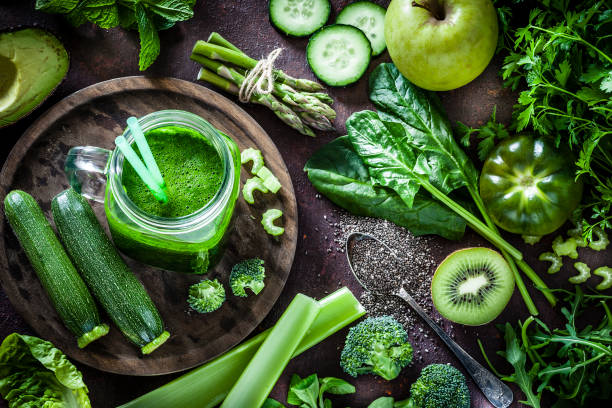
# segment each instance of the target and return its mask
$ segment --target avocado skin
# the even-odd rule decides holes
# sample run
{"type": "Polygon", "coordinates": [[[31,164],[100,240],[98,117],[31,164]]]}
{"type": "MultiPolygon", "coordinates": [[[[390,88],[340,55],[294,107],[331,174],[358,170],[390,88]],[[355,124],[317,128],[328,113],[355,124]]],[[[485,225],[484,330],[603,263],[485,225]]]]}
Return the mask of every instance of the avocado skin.
{"type": "Polygon", "coordinates": [[[43,102],[63,80],[69,68],[69,56],[61,42],[52,34],[44,30],[36,28],[26,28],[18,30],[0,33],[0,127],[10,125],[31,112],[43,102]]]}

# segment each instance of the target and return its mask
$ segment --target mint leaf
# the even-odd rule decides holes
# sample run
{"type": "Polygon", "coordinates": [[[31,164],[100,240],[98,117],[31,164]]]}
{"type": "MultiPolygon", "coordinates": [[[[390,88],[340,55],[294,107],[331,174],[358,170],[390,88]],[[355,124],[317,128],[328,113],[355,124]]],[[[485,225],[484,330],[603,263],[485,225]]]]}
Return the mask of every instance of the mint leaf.
{"type": "Polygon", "coordinates": [[[35,9],[41,11],[48,13],[66,14],[73,10],[78,4],[79,0],[37,0],[35,5],[35,9]]]}
{"type": "Polygon", "coordinates": [[[184,0],[144,0],[143,2],[148,6],[149,10],[159,15],[172,22],[188,20],[193,17],[194,14],[191,6],[184,0]]]}
{"type": "Polygon", "coordinates": [[[158,33],[151,19],[148,15],[143,5],[139,3],[135,3],[135,15],[139,33],[140,39],[139,68],[142,71],[146,70],[156,59],[160,52],[160,41],[158,33]]]}
{"type": "Polygon", "coordinates": [[[106,29],[115,27],[119,25],[119,21],[118,8],[115,0],[83,0],[81,4],[78,7],[84,16],[91,22],[102,28],[106,29]]]}

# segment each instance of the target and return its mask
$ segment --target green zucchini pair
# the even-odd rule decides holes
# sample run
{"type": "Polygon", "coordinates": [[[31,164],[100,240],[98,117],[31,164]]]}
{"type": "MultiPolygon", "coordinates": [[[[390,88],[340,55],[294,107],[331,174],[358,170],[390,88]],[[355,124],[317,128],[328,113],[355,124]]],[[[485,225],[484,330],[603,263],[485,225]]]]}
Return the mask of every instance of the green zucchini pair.
{"type": "Polygon", "coordinates": [[[143,354],[149,354],[168,339],[169,333],[164,330],[161,316],[140,282],[119,255],[100,225],[92,209],[86,200],[72,189],[68,189],[55,197],[52,202],[52,213],[59,234],[69,255],[67,255],[39,206],[29,194],[19,190],[11,191],[5,199],[5,213],[10,224],[55,308],[69,330],[77,336],[77,343],[81,348],[108,333],[108,326],[101,322],[97,308],[88,288],[123,334],[132,342],[140,347],[143,354]]]}

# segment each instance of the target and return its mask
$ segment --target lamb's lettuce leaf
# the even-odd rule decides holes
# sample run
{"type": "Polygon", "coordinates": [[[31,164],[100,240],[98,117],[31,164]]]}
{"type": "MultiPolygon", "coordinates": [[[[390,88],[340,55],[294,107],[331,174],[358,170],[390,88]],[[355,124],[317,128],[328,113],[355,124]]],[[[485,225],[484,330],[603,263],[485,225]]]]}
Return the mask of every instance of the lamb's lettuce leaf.
{"type": "Polygon", "coordinates": [[[92,408],[88,396],[88,390],[79,371],[67,358],[64,354],[51,343],[36,337],[12,333],[4,339],[0,348],[0,393],[8,402],[9,408],[92,408]]]}
{"type": "Polygon", "coordinates": [[[373,183],[366,167],[361,159],[354,150],[347,136],[342,136],[324,146],[313,155],[306,164],[305,169],[311,182],[316,189],[336,204],[357,215],[386,219],[410,230],[414,235],[437,234],[449,239],[460,239],[463,235],[466,225],[464,220],[449,209],[426,194],[419,192],[414,197],[412,207],[407,207],[397,193],[392,190],[373,183]]]}

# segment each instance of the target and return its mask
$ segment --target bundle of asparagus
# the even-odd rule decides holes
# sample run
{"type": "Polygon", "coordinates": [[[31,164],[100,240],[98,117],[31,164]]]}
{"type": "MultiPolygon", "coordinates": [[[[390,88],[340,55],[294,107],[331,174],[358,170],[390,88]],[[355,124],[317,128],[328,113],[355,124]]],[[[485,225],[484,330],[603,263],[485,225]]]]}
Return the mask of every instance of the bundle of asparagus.
{"type": "MultiPolygon", "coordinates": [[[[336,112],[331,107],[333,100],[328,94],[319,91],[325,89],[318,83],[310,80],[294,78],[286,74],[281,70],[273,70],[274,82],[271,94],[253,93],[250,99],[251,102],[263,105],[272,110],[283,122],[297,130],[302,134],[314,137],[313,129],[326,131],[335,130],[332,123],[336,116],[336,112]]],[[[197,79],[208,82],[228,92],[238,95],[248,73],[257,65],[258,61],[251,58],[230,42],[214,31],[206,41],[197,41],[193,49],[191,59],[202,65],[197,79]]]]}

